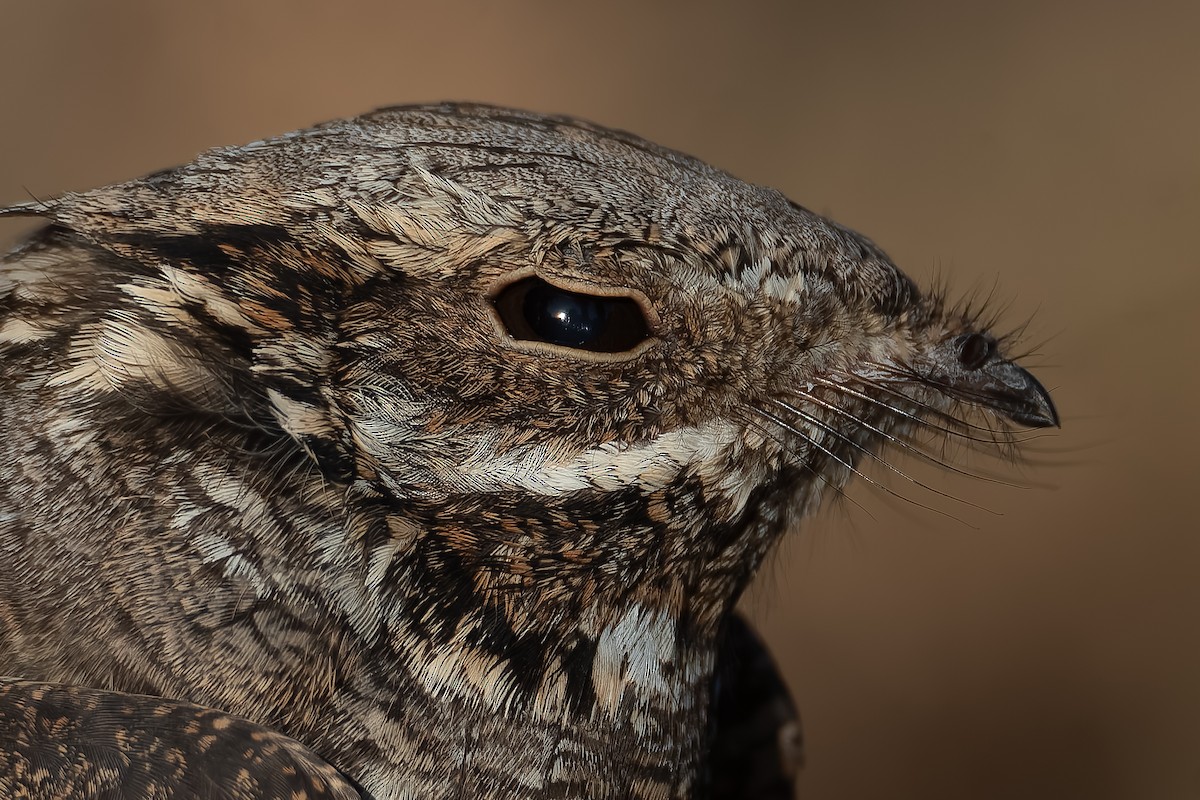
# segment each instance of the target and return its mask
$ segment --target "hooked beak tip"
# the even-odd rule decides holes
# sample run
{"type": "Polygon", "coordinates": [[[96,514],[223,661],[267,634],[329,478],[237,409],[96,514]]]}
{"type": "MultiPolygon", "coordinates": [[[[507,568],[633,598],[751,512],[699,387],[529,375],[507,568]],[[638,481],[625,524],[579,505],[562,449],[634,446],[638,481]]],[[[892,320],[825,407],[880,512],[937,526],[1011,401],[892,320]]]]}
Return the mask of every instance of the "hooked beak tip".
{"type": "Polygon", "coordinates": [[[932,384],[952,396],[990,410],[1018,424],[1032,428],[1061,427],[1060,418],[1048,391],[1028,370],[999,354],[996,340],[986,334],[970,333],[939,342],[932,354],[932,384]]]}
{"type": "Polygon", "coordinates": [[[1035,379],[1030,375],[1032,390],[1029,394],[1026,408],[1019,410],[1014,409],[1006,412],[1014,421],[1032,428],[1061,427],[1061,422],[1056,408],[1047,390],[1035,379]]]}
{"type": "Polygon", "coordinates": [[[980,370],[988,379],[987,393],[992,401],[993,408],[1015,422],[1031,428],[1061,427],[1060,417],[1048,391],[1029,371],[1009,361],[997,360],[980,370]]]}

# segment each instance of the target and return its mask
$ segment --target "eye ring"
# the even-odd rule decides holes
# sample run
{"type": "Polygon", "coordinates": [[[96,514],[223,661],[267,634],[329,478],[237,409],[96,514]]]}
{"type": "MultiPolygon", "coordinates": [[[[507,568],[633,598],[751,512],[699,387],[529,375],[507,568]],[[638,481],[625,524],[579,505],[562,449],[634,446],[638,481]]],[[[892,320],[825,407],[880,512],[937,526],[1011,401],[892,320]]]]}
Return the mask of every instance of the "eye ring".
{"type": "Polygon", "coordinates": [[[494,323],[509,345],[517,349],[567,355],[587,360],[608,361],[625,360],[640,353],[653,342],[658,318],[647,298],[636,289],[598,286],[569,281],[567,286],[547,281],[531,269],[508,275],[488,293],[494,323]]]}

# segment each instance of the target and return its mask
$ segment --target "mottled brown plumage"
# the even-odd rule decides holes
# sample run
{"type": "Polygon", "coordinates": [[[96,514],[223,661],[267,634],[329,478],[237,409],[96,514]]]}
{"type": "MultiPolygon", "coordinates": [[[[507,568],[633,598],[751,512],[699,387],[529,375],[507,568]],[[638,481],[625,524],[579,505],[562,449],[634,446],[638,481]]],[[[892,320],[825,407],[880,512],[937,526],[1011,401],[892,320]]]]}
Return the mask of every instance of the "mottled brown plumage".
{"type": "Polygon", "coordinates": [[[174,800],[258,800],[266,798],[297,800],[359,800],[361,794],[335,769],[294,740],[249,721],[211,709],[161,698],[78,687],[0,680],[0,789],[4,797],[43,800],[124,800],[158,798],[174,800]]]}
{"type": "MultiPolygon", "coordinates": [[[[1057,422],[1047,394],[978,320],[923,294],[869,241],[762,188],[631,136],[574,121],[481,106],[397,108],[203,156],[145,179],[14,208],[50,224],[0,264],[0,673],[78,688],[89,709],[135,692],[230,713],[303,745],[374,797],[684,797],[725,785],[709,774],[715,657],[735,601],[774,542],[851,476],[856,462],[921,426],[970,437],[969,415],[1041,426],[1057,422]],[[601,338],[572,315],[594,313],[601,338]]],[[[7,765],[19,763],[28,741],[9,739],[7,765]]]]}

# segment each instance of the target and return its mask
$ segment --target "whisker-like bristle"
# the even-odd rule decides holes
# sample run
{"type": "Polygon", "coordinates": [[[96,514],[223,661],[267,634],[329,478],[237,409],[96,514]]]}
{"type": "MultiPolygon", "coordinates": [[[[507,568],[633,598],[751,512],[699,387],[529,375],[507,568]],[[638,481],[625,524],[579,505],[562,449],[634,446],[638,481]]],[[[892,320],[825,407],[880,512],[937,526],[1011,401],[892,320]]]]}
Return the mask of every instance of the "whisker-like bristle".
{"type": "MultiPolygon", "coordinates": [[[[867,509],[847,494],[844,488],[833,483],[824,475],[810,464],[806,463],[800,458],[799,463],[815,478],[827,488],[835,492],[838,499],[847,501],[853,504],[873,519],[875,518],[867,509]]],[[[770,430],[766,425],[759,420],[751,416],[739,415],[740,421],[755,428],[759,433],[775,442],[793,455],[801,455],[796,452],[794,443],[770,430]]],[[[811,438],[801,434],[807,440],[811,443],[811,438]]],[[[750,407],[754,411],[758,410],[750,407]]]]}
{"type": "MultiPolygon", "coordinates": [[[[772,398],[772,402],[782,408],[801,417],[811,424],[816,426],[845,442],[890,471],[921,488],[949,499],[991,513],[996,513],[993,511],[932,487],[910,475],[884,458],[876,451],[860,443],[818,418],[779,399],[772,398]]],[[[850,415],[850,419],[888,439],[892,438],[889,435],[850,415]]],[[[929,459],[945,468],[957,471],[952,467],[935,459],[929,459]]]]}
{"type": "Polygon", "coordinates": [[[975,425],[943,410],[934,407],[883,383],[860,376],[854,376],[853,380],[890,395],[904,402],[912,404],[920,413],[916,413],[894,406],[864,392],[856,390],[844,383],[815,377],[812,382],[869,403],[889,413],[894,414],[920,427],[930,429],[947,436],[951,436],[984,443],[990,445],[995,444],[994,436],[996,432],[992,427],[975,425]],[[928,414],[959,428],[989,433],[989,438],[974,437],[963,431],[936,425],[920,414],[928,414]]]}
{"type": "MultiPolygon", "coordinates": [[[[945,458],[933,455],[915,442],[902,436],[888,432],[832,402],[826,401],[815,395],[794,388],[791,393],[802,400],[816,404],[872,432],[886,441],[919,458],[951,472],[975,479],[984,480],[1016,488],[1028,488],[1024,485],[1006,480],[993,475],[987,475],[957,466],[945,458]]],[[[878,459],[878,454],[871,452],[872,456],[878,459]]]]}
{"type": "Polygon", "coordinates": [[[886,493],[913,505],[927,510],[973,528],[967,521],[945,511],[912,499],[869,477],[851,463],[840,457],[836,453],[819,443],[815,439],[776,415],[763,409],[750,405],[751,410],[792,434],[803,437],[811,445],[817,449],[864,482],[886,493]]]}

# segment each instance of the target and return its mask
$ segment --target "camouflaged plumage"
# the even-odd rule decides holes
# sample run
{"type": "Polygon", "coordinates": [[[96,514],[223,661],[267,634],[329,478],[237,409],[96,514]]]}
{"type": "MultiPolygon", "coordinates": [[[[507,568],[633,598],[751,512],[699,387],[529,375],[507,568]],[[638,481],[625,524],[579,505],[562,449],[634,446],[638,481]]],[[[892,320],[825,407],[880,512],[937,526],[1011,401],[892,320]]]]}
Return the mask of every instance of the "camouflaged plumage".
{"type": "MultiPolygon", "coordinates": [[[[482,106],[393,108],[238,148],[215,150],[176,170],[2,212],[41,216],[49,225],[0,263],[0,673],[70,687],[89,704],[127,702],[134,725],[161,700],[124,698],[130,692],[218,709],[312,750],[372,797],[687,797],[724,784],[709,767],[715,655],[736,600],[771,546],[883,445],[924,426],[953,435],[971,414],[1043,426],[1057,421],[1046,393],[978,319],[922,293],[869,241],[768,191],[635,137],[574,121],[482,106]],[[572,292],[633,297],[646,316],[648,340],[615,355],[515,339],[496,315],[495,292],[530,274],[572,292]]],[[[32,745],[10,733],[0,743],[0,777],[27,793],[13,771],[32,745]]],[[[123,752],[135,761],[147,746],[135,737],[123,752]]],[[[15,686],[26,705],[45,687],[15,686]]],[[[41,747],[66,734],[49,725],[41,747]]]]}

